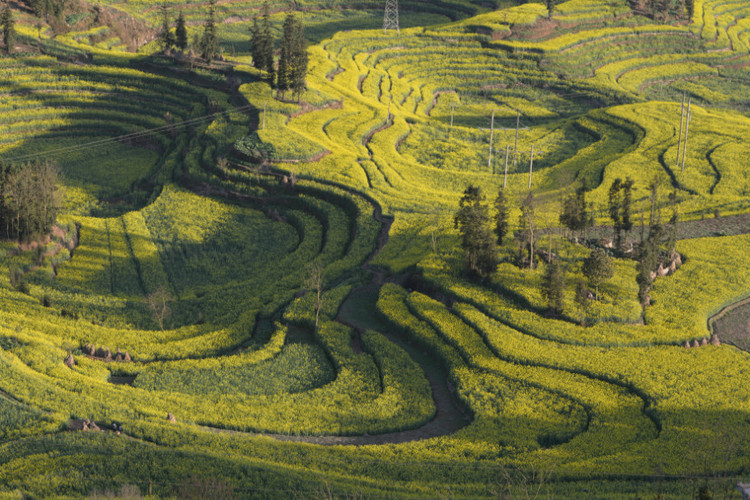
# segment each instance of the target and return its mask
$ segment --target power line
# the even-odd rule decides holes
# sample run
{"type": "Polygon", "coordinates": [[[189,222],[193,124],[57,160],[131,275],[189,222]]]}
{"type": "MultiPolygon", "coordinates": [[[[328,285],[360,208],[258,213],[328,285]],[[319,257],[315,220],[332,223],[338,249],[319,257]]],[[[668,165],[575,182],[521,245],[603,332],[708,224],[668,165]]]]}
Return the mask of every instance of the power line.
{"type": "Polygon", "coordinates": [[[8,162],[17,162],[42,157],[51,156],[55,156],[59,154],[74,152],[80,150],[126,140],[132,140],[166,131],[179,126],[186,126],[194,124],[220,116],[238,112],[242,112],[250,109],[254,109],[254,106],[248,105],[236,107],[226,110],[197,117],[169,124],[162,126],[107,138],[99,139],[85,143],[64,147],[37,153],[34,153],[3,159],[8,162]]]}

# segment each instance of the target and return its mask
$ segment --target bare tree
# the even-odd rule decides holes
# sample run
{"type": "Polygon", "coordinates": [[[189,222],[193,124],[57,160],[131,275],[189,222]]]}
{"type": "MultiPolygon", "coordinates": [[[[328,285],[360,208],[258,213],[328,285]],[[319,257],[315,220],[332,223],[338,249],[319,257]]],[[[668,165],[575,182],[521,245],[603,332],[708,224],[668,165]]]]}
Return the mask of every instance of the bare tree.
{"type": "Polygon", "coordinates": [[[172,308],[168,305],[175,300],[171,294],[163,285],[155,290],[147,296],[147,304],[160,328],[163,332],[164,328],[164,321],[170,317],[172,313],[172,308]]]}

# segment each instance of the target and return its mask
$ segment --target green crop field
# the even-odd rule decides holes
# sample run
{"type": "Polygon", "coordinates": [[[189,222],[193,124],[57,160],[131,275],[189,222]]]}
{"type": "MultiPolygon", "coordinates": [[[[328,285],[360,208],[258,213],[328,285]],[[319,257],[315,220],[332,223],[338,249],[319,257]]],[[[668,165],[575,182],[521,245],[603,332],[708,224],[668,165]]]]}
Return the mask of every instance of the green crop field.
{"type": "MultiPolygon", "coordinates": [[[[280,96],[252,61],[250,32],[263,0],[227,0],[215,4],[220,56],[211,64],[194,57],[210,11],[208,2],[107,1],[67,3],[60,15],[35,16],[30,2],[10,2],[18,31],[15,50],[0,57],[0,166],[47,163],[57,166],[59,214],[50,234],[31,241],[0,240],[0,498],[501,498],[646,499],[741,498],[734,485],[750,478],[750,326],[747,303],[750,285],[750,2],[735,0],[675,1],[665,16],[651,13],[646,2],[577,0],[555,2],[500,0],[401,0],[400,31],[382,29],[385,0],[268,2],[271,32],[278,37],[290,11],[304,26],[309,60],[305,92],[280,96]],[[470,276],[455,213],[467,186],[479,187],[491,216],[501,188],[509,205],[509,233],[494,252],[493,272],[481,279],[470,276]],[[632,257],[657,221],[662,223],[682,265],[654,279],[647,306],[639,298],[640,263],[632,257]],[[632,227],[625,229],[623,250],[612,249],[611,187],[617,179],[632,179],[632,227]],[[182,55],[158,52],[162,4],[172,20],[184,14],[190,46],[182,55]],[[560,223],[561,206],[583,186],[592,228],[575,235],[560,223]],[[592,246],[612,253],[612,276],[580,298],[592,246]],[[534,194],[538,266],[524,266],[522,199],[534,194]],[[563,268],[561,314],[551,314],[544,291],[553,256],[563,268]]],[[[8,190],[0,208],[21,202],[8,190]]]]}

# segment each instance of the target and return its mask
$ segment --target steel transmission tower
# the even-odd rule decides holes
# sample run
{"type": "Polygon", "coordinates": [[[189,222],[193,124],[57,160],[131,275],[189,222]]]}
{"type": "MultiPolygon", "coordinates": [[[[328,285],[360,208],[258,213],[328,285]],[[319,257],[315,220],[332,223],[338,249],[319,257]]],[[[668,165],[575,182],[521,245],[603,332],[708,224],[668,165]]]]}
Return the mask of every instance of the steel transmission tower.
{"type": "Polygon", "coordinates": [[[396,30],[396,32],[399,32],[399,23],[398,0],[386,0],[384,20],[383,28],[384,34],[390,29],[396,30]]]}

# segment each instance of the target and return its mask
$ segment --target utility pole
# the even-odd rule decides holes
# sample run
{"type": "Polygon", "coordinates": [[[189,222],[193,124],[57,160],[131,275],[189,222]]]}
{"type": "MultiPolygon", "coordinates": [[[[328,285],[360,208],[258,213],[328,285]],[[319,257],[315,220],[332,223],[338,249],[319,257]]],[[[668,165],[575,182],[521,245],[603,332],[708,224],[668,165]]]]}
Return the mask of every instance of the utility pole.
{"type": "Polygon", "coordinates": [[[507,184],[507,180],[508,164],[510,145],[508,144],[506,146],[505,163],[504,174],[503,187],[505,190],[505,188],[507,184]]]}
{"type": "Polygon", "coordinates": [[[685,166],[686,152],[688,140],[689,126],[690,121],[691,117],[691,97],[688,101],[687,113],[685,125],[685,136],[684,143],[682,149],[682,164],[681,171],[684,171],[685,166]]]}
{"type": "Polygon", "coordinates": [[[678,141],[677,154],[677,158],[676,160],[678,167],[680,163],[680,151],[681,143],[683,132],[683,124],[685,112],[685,98],[686,96],[684,92],[683,93],[681,109],[681,118],[679,132],[678,141]]]}
{"type": "Polygon", "coordinates": [[[384,21],[383,28],[384,35],[389,29],[394,30],[398,33],[400,33],[399,25],[399,21],[398,0],[386,0],[385,9],[384,21]]]}
{"type": "Polygon", "coordinates": [[[491,117],[491,130],[489,147],[489,151],[488,168],[492,168],[492,160],[494,133],[494,124],[495,112],[493,109],[491,117]]]}
{"type": "Polygon", "coordinates": [[[520,111],[517,111],[517,120],[515,136],[515,140],[514,153],[513,162],[514,172],[516,171],[518,152],[518,143],[520,123],[520,111]]]}

